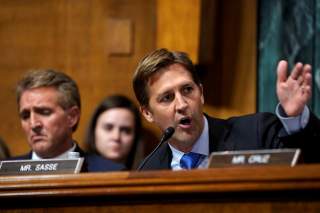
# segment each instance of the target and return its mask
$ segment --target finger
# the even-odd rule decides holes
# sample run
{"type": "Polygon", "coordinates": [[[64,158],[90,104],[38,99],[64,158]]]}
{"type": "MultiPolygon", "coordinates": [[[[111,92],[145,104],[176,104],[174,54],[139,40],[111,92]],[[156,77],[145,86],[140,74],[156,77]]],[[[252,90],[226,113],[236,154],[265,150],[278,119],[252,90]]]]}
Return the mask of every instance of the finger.
{"type": "Polygon", "coordinates": [[[299,79],[298,78],[301,74],[303,70],[303,66],[302,63],[298,62],[294,67],[290,75],[291,78],[295,80],[299,79]]]}
{"type": "Polygon", "coordinates": [[[288,64],[285,60],[281,60],[278,64],[277,69],[277,83],[285,82],[287,79],[287,74],[288,64]]]}
{"type": "Polygon", "coordinates": [[[309,85],[311,86],[312,82],[312,69],[311,65],[307,64],[303,66],[302,77],[303,75],[303,84],[304,86],[309,85]]]}
{"type": "Polygon", "coordinates": [[[312,67],[308,64],[304,66],[303,71],[304,80],[302,86],[300,86],[304,89],[302,89],[302,93],[306,101],[307,101],[311,98],[312,94],[312,75],[311,70],[312,72],[312,67]]]}
{"type": "Polygon", "coordinates": [[[305,79],[304,78],[302,75],[300,75],[297,80],[297,83],[299,86],[303,84],[305,79]]]}
{"type": "Polygon", "coordinates": [[[308,73],[311,74],[312,69],[311,65],[307,64],[306,63],[303,67],[303,71],[302,71],[304,76],[305,75],[308,73]]]}
{"type": "Polygon", "coordinates": [[[301,88],[302,86],[302,94],[306,101],[307,101],[311,98],[312,94],[312,67],[308,64],[307,64],[303,66],[303,70],[302,72],[303,78],[303,82],[301,88]]]}
{"type": "Polygon", "coordinates": [[[308,72],[304,73],[304,75],[303,84],[302,84],[305,88],[307,86],[312,87],[312,76],[311,72],[308,72]]]}
{"type": "Polygon", "coordinates": [[[304,86],[302,87],[301,88],[301,92],[307,102],[309,100],[312,94],[312,88],[309,86],[304,86]]]}

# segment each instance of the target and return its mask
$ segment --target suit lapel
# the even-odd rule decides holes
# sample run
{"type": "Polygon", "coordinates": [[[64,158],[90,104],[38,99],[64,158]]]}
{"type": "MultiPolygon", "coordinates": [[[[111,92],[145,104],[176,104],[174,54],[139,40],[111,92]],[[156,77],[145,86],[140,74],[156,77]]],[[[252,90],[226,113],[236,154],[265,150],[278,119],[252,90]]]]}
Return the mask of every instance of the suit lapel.
{"type": "Polygon", "coordinates": [[[209,129],[209,152],[215,152],[220,151],[233,150],[234,148],[234,142],[226,140],[230,132],[230,127],[226,120],[218,119],[210,117],[207,115],[205,115],[208,121],[209,129]]]}
{"type": "Polygon", "coordinates": [[[159,160],[160,164],[159,165],[161,169],[171,169],[172,153],[172,152],[168,144],[167,143],[163,144],[165,145],[162,151],[162,155],[160,157],[160,162],[159,160]]]}
{"type": "Polygon", "coordinates": [[[85,155],[84,151],[80,148],[76,142],[73,142],[76,144],[76,148],[75,148],[74,152],[78,152],[80,155],[80,157],[85,157],[85,155]]]}
{"type": "Polygon", "coordinates": [[[154,153],[154,154],[149,160],[144,167],[144,170],[157,169],[171,169],[170,162],[171,164],[172,157],[172,153],[167,143],[164,143],[158,150],[158,151],[154,153]]]}

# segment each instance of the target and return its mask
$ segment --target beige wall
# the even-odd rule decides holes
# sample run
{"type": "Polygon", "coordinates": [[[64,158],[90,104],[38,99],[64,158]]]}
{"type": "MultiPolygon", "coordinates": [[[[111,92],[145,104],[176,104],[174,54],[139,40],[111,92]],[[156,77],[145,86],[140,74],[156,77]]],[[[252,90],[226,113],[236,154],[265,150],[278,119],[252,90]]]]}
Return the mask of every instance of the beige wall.
{"type": "MultiPolygon", "coordinates": [[[[247,113],[255,111],[256,22],[255,5],[255,0],[232,1],[214,0],[108,0],[28,0],[28,2],[19,0],[2,0],[0,10],[0,46],[1,50],[0,65],[0,102],[1,106],[0,115],[0,135],[8,144],[13,155],[25,153],[28,149],[25,138],[21,130],[16,108],[14,88],[17,81],[25,71],[34,68],[56,68],[64,71],[73,77],[78,83],[81,91],[82,101],[82,114],[80,126],[74,137],[81,143],[86,125],[95,106],[105,96],[116,93],[127,95],[134,99],[133,92],[131,88],[131,78],[138,61],[148,52],[158,47],[166,47],[170,49],[187,51],[195,62],[206,67],[204,79],[207,113],[221,117],[247,113]]],[[[147,128],[156,134],[160,134],[152,125],[146,124],[147,128]]]]}

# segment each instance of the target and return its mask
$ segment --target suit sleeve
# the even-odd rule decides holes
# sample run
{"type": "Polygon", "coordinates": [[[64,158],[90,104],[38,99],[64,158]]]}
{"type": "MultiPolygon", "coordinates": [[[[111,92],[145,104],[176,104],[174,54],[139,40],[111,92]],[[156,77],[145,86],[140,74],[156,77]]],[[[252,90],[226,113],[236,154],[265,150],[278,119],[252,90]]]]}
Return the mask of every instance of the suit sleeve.
{"type": "Polygon", "coordinates": [[[280,134],[282,133],[280,132],[279,137],[280,143],[284,146],[282,147],[293,148],[300,148],[302,152],[301,160],[306,163],[315,163],[320,162],[320,156],[319,152],[320,144],[320,122],[319,120],[314,114],[310,113],[310,116],[309,121],[306,127],[302,130],[301,131],[291,135],[280,134]]]}

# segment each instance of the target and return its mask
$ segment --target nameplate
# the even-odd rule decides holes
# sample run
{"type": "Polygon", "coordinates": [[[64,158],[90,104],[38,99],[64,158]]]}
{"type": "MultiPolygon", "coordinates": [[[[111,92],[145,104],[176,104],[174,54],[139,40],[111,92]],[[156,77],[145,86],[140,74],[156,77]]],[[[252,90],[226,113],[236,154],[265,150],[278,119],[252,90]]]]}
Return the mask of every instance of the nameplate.
{"type": "Polygon", "coordinates": [[[74,159],[59,159],[37,160],[19,160],[5,161],[1,161],[0,168],[0,175],[23,175],[46,174],[54,174],[79,173],[81,169],[83,162],[83,158],[76,158],[74,159]]]}
{"type": "Polygon", "coordinates": [[[297,163],[300,153],[300,149],[270,149],[266,150],[259,150],[237,151],[233,151],[215,152],[210,155],[208,164],[208,168],[223,167],[234,166],[267,165],[284,165],[293,166],[297,163]]]}

